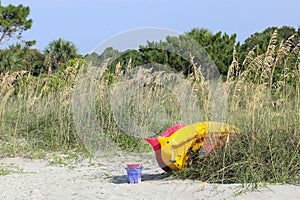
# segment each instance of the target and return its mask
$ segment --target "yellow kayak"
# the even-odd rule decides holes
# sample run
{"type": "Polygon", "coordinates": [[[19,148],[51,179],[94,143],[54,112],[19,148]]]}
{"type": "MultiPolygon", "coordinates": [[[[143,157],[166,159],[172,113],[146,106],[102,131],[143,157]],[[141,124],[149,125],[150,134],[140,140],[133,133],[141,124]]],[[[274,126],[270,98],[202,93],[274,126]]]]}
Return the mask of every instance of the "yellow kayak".
{"type": "Polygon", "coordinates": [[[157,138],[160,143],[161,147],[161,158],[164,164],[169,167],[173,170],[181,170],[187,167],[191,160],[191,156],[192,152],[196,152],[201,146],[207,143],[214,143],[219,140],[225,137],[229,137],[230,134],[238,133],[238,129],[234,127],[227,124],[216,122],[199,122],[199,123],[188,125],[178,130],[168,137],[158,136],[157,138]]]}

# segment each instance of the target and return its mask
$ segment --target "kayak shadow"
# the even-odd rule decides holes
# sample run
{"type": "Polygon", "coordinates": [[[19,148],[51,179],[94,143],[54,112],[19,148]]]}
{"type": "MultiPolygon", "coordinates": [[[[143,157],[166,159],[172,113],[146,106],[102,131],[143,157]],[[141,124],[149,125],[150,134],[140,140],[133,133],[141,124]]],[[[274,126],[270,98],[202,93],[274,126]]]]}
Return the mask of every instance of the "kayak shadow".
{"type": "MultiPolygon", "coordinates": [[[[143,182],[145,181],[149,181],[162,180],[168,178],[173,173],[166,173],[156,174],[142,173],[141,181],[143,182]]],[[[117,184],[125,184],[129,183],[127,175],[123,175],[119,176],[116,176],[112,178],[112,183],[117,184]]]]}

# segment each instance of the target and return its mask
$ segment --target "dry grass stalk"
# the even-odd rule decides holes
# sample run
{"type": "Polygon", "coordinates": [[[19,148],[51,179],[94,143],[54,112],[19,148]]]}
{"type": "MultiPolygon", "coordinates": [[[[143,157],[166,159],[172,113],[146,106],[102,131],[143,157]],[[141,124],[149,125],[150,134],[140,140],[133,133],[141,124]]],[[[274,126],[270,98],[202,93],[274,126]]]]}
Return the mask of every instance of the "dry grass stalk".
{"type": "Polygon", "coordinates": [[[233,59],[231,64],[228,69],[227,78],[226,80],[228,81],[233,79],[233,78],[238,76],[240,69],[239,63],[238,60],[236,53],[236,49],[234,46],[233,55],[233,59]]]}
{"type": "Polygon", "coordinates": [[[269,44],[267,48],[267,50],[264,57],[263,62],[261,74],[261,80],[264,82],[268,82],[271,86],[272,84],[272,74],[273,68],[275,64],[275,58],[277,42],[277,30],[275,30],[269,42],[269,44]]]}
{"type": "Polygon", "coordinates": [[[122,76],[123,72],[122,71],[122,66],[120,62],[118,62],[115,68],[115,75],[118,77],[122,76]]]}
{"type": "Polygon", "coordinates": [[[5,108],[6,104],[11,96],[14,92],[15,91],[14,82],[24,76],[27,72],[28,71],[23,70],[22,71],[10,73],[9,72],[3,73],[0,74],[0,99],[1,101],[0,110],[2,110],[5,108]]]}
{"type": "Polygon", "coordinates": [[[242,64],[242,66],[245,68],[243,69],[247,69],[248,65],[254,60],[255,56],[256,56],[255,51],[257,47],[255,47],[251,49],[248,53],[242,64]]]}
{"type": "Polygon", "coordinates": [[[275,66],[279,64],[282,64],[285,59],[289,54],[291,51],[294,44],[294,39],[296,35],[295,34],[291,36],[285,41],[281,42],[281,43],[277,52],[277,54],[275,62],[275,66]]]}

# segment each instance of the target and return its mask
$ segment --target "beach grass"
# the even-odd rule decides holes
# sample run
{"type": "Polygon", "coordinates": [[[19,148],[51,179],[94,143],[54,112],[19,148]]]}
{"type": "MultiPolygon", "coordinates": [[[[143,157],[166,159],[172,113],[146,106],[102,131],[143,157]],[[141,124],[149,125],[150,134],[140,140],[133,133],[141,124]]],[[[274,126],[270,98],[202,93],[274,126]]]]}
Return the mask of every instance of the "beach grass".
{"type": "Polygon", "coordinates": [[[276,31],[270,42],[268,50],[265,54],[254,56],[251,51],[242,65],[237,64],[235,58],[229,72],[235,72],[235,75],[229,74],[225,83],[229,94],[228,111],[228,118],[226,122],[239,128],[241,133],[237,135],[235,140],[230,141],[214,152],[211,152],[208,156],[195,161],[192,166],[182,171],[175,173],[177,177],[186,178],[198,179],[209,182],[220,183],[243,183],[247,184],[256,183],[279,183],[300,184],[300,115],[300,82],[299,43],[293,50],[286,45],[287,41],[276,46],[276,31]],[[237,72],[239,67],[245,68],[241,73],[237,72]]]}

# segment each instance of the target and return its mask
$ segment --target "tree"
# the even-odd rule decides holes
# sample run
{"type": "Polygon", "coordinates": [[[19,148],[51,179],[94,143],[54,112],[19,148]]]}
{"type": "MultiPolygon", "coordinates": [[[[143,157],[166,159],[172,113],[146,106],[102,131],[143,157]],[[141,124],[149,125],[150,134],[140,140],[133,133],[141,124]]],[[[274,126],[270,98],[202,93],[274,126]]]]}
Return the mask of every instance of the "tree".
{"type": "Polygon", "coordinates": [[[102,60],[111,59],[116,59],[120,54],[120,52],[116,49],[115,49],[112,47],[108,47],[101,53],[100,57],[102,60]]]}
{"type": "MultiPolygon", "coordinates": [[[[254,48],[256,48],[256,52],[257,54],[261,54],[265,52],[266,51],[269,44],[269,42],[275,30],[277,30],[277,44],[279,44],[283,41],[287,40],[290,36],[294,34],[298,34],[297,38],[298,37],[299,37],[299,28],[296,32],[295,28],[287,26],[283,26],[279,28],[277,27],[270,27],[266,28],[263,32],[257,32],[253,34],[245,40],[245,42],[241,45],[240,50],[240,56],[239,60],[244,60],[244,59],[248,53],[248,52],[254,48]]],[[[295,38],[296,41],[298,39],[296,38],[295,38]]]]}
{"type": "Polygon", "coordinates": [[[11,45],[6,49],[0,50],[0,73],[8,71],[12,72],[14,71],[25,70],[29,72],[33,75],[38,75],[45,72],[45,66],[43,66],[44,56],[38,50],[34,49],[29,49],[29,47],[25,44],[26,45],[18,43],[15,45],[11,45]]]}
{"type": "Polygon", "coordinates": [[[99,55],[95,52],[93,52],[90,54],[85,55],[84,59],[90,64],[94,66],[101,66],[102,62],[102,60],[99,55]]]}
{"type": "Polygon", "coordinates": [[[30,71],[31,74],[35,76],[38,76],[43,73],[47,73],[47,69],[45,65],[44,64],[45,57],[39,50],[35,49],[29,49],[26,53],[23,66],[28,70],[26,71],[30,71]]]}
{"type": "Polygon", "coordinates": [[[24,6],[20,4],[20,5],[17,6],[9,5],[6,7],[2,6],[0,1],[0,44],[4,41],[12,38],[15,37],[18,39],[20,39],[22,35],[23,31],[25,31],[31,28],[32,24],[32,19],[27,19],[30,12],[30,11],[29,7],[24,6]]]}
{"type": "Polygon", "coordinates": [[[226,75],[228,71],[228,69],[232,61],[234,48],[238,48],[240,44],[236,42],[236,34],[231,35],[225,34],[227,33],[218,32],[215,34],[206,29],[193,28],[190,32],[185,33],[187,34],[186,35],[197,41],[207,52],[215,63],[218,68],[218,69],[222,75],[226,75]]]}
{"type": "Polygon", "coordinates": [[[110,62],[108,63],[114,62],[120,55],[122,53],[112,47],[108,47],[100,54],[102,55],[99,55],[95,52],[92,53],[85,56],[85,59],[86,61],[94,66],[98,66],[98,67],[103,65],[104,64],[108,64],[105,62],[110,62]]]}
{"type": "MultiPolygon", "coordinates": [[[[215,70],[213,74],[207,71],[215,69],[214,62],[218,68],[218,72],[224,76],[226,76],[229,67],[232,61],[234,48],[237,44],[239,47],[239,43],[236,44],[236,34],[231,35],[219,33],[214,34],[207,30],[195,28],[189,32],[178,36],[167,36],[166,41],[154,42],[150,42],[148,41],[146,46],[140,46],[138,51],[134,50],[129,50],[125,52],[121,53],[119,57],[114,64],[119,63],[124,67],[130,62],[131,67],[149,63],[157,63],[168,66],[173,69],[187,76],[193,72],[193,63],[197,63],[197,65],[201,65],[203,71],[208,72],[206,73],[216,75],[215,70]]],[[[114,71],[112,67],[112,72],[114,71]]]]}
{"type": "Polygon", "coordinates": [[[150,42],[148,41],[146,46],[140,46],[139,51],[141,52],[143,61],[145,63],[157,63],[168,66],[173,69],[186,75],[188,75],[190,71],[190,64],[186,58],[190,56],[186,54],[193,54],[193,48],[194,47],[190,48],[193,44],[190,43],[190,38],[186,38],[183,36],[175,37],[177,36],[167,36],[166,41],[154,42],[150,42]]]}
{"type": "Polygon", "coordinates": [[[59,67],[63,65],[62,64],[66,63],[68,60],[76,58],[80,55],[77,54],[77,49],[75,45],[72,42],[64,40],[65,39],[60,38],[57,40],[55,40],[49,44],[45,51],[45,55],[49,57],[55,61],[55,64],[58,64],[58,66],[54,66],[53,65],[54,69],[59,67]]]}

